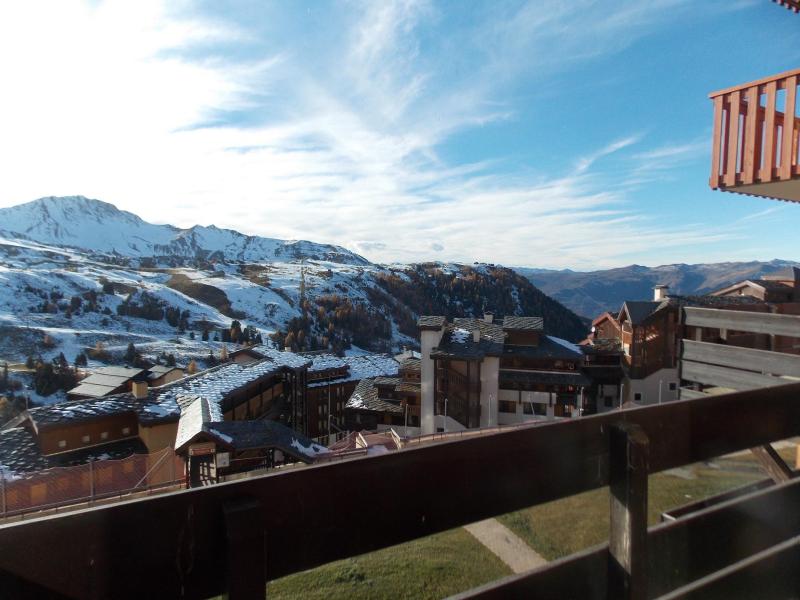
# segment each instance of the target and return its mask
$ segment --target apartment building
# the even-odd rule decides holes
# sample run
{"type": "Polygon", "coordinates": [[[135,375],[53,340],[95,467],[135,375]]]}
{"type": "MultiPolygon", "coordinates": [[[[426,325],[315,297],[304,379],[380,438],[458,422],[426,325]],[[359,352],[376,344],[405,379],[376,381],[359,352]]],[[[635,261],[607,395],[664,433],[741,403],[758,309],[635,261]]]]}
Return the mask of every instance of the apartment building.
{"type": "Polygon", "coordinates": [[[592,382],[582,370],[585,355],[579,346],[544,333],[543,318],[510,316],[495,321],[493,315],[488,313],[482,318],[457,318],[450,322],[443,316],[421,316],[418,321],[421,343],[420,376],[422,433],[494,426],[548,418],[579,416],[584,406],[585,392],[592,382]]]}

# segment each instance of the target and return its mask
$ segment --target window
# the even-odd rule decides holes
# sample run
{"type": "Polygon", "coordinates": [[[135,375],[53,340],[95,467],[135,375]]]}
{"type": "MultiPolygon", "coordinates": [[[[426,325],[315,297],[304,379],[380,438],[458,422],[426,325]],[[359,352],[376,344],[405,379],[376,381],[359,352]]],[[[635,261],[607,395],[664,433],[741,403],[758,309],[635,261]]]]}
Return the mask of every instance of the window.
{"type": "Polygon", "coordinates": [[[321,416],[323,413],[323,409],[322,405],[319,405],[318,408],[318,414],[321,416]]]}
{"type": "Polygon", "coordinates": [[[59,441],[58,442],[58,447],[61,448],[65,448],[67,444],[66,440],[61,440],[59,441]]]}
{"type": "Polygon", "coordinates": [[[515,402],[511,401],[505,401],[501,400],[499,403],[499,412],[504,413],[515,413],[516,409],[515,402]]]}
{"type": "Polygon", "coordinates": [[[614,399],[613,396],[605,396],[604,399],[604,403],[605,407],[613,407],[613,403],[614,399]]]}
{"type": "Polygon", "coordinates": [[[125,435],[129,435],[130,433],[130,428],[128,427],[124,427],[122,430],[122,434],[125,435]]]}
{"type": "Polygon", "coordinates": [[[677,384],[676,382],[673,382],[669,383],[669,390],[672,391],[676,391],[677,389],[677,384]]]}
{"type": "Polygon", "coordinates": [[[527,415],[531,415],[534,414],[533,405],[532,403],[526,402],[524,403],[523,404],[523,413],[527,415]]]}
{"type": "Polygon", "coordinates": [[[634,401],[641,401],[642,399],[642,394],[640,393],[635,393],[634,396],[634,401]]]}
{"type": "Polygon", "coordinates": [[[89,443],[91,438],[90,437],[89,435],[86,435],[82,436],[82,442],[85,443],[89,443]]]}
{"type": "Polygon", "coordinates": [[[100,436],[101,440],[104,440],[108,439],[108,432],[101,432],[100,436]]]}

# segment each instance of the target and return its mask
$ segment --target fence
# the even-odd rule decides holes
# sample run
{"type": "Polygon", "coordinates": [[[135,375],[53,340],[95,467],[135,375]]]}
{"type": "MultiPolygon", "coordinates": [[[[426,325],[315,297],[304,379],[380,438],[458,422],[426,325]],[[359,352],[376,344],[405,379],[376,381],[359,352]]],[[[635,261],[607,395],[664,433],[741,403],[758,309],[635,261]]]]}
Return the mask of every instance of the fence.
{"type": "Polygon", "coordinates": [[[169,448],[157,452],[150,454],[136,454],[120,460],[99,460],[76,466],[51,468],[26,476],[10,477],[6,474],[0,474],[0,517],[6,517],[30,512],[57,508],[68,505],[99,500],[105,498],[163,487],[184,481],[184,461],[169,448]]]}

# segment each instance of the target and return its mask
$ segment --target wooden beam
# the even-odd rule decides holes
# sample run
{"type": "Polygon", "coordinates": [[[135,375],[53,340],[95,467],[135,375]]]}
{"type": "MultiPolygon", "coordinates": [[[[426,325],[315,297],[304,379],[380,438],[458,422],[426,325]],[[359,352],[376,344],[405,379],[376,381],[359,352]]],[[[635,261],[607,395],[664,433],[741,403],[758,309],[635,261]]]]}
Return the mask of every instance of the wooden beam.
{"type": "Polygon", "coordinates": [[[785,462],[775,450],[771,444],[765,444],[751,449],[751,451],[769,476],[777,483],[782,483],[794,478],[795,475],[785,462]]]}
{"type": "Polygon", "coordinates": [[[261,501],[271,579],[344,558],[379,549],[501,514],[606,486],[609,480],[609,429],[621,421],[638,424],[650,439],[648,472],[652,473],[800,435],[800,384],[796,384],[662,404],[543,424],[534,424],[494,433],[409,448],[379,456],[350,459],[89,509],[57,516],[0,525],[0,571],[69,596],[84,597],[91,586],[116,597],[171,597],[208,598],[224,591],[226,570],[220,567],[227,536],[222,517],[224,502],[248,497],[261,501]],[[376,502],[353,502],[352,491],[343,481],[357,481],[369,490],[376,502]],[[191,570],[182,577],[176,568],[176,556],[191,557],[191,570]],[[147,548],[130,560],[131,548],[147,548]]]}
{"type": "Polygon", "coordinates": [[[266,570],[265,537],[262,521],[263,507],[258,500],[250,499],[227,501],[223,506],[226,534],[226,565],[227,581],[225,598],[232,600],[247,600],[266,597],[266,570]]]}
{"type": "Polygon", "coordinates": [[[708,364],[683,360],[682,365],[681,377],[685,380],[711,386],[715,386],[737,390],[752,390],[783,385],[787,380],[776,377],[708,364]]]}
{"type": "Polygon", "coordinates": [[[781,161],[779,175],[781,180],[788,180],[792,178],[793,172],[792,168],[796,161],[797,150],[795,144],[795,129],[796,125],[795,121],[797,88],[797,74],[786,79],[785,90],[785,105],[783,125],[782,138],[781,161]]]}
{"type": "Polygon", "coordinates": [[[686,400],[687,399],[694,399],[707,397],[710,395],[701,391],[694,390],[688,387],[680,387],[680,399],[686,400]]]}
{"type": "Polygon", "coordinates": [[[610,520],[608,574],[608,597],[632,600],[645,600],[647,596],[647,528],[648,456],[649,440],[641,427],[627,422],[612,426],[610,433],[610,520]]]}
{"type": "Polygon", "coordinates": [[[757,129],[760,95],[758,86],[753,86],[746,91],[747,109],[743,139],[742,160],[742,184],[752,184],[755,179],[757,168],[755,161],[761,140],[757,135],[757,129]]]}
{"type": "Polygon", "coordinates": [[[729,310],[688,307],[684,307],[684,324],[690,326],[732,330],[800,338],[800,316],[729,310]]]}
{"type": "Polygon", "coordinates": [[[800,355],[790,354],[703,342],[684,339],[682,345],[681,359],[686,360],[705,363],[757,372],[800,377],[800,355]]]}
{"type": "Polygon", "coordinates": [[[763,166],[760,173],[760,180],[763,182],[768,182],[772,180],[773,174],[775,167],[775,152],[776,142],[775,138],[776,128],[775,124],[776,116],[776,101],[777,87],[774,80],[765,86],[765,93],[766,99],[764,129],[763,166]]]}
{"type": "Polygon", "coordinates": [[[731,598],[758,598],[759,600],[796,598],[800,584],[800,571],[797,567],[800,562],[800,536],[796,536],[749,557],[663,596],[659,600],[727,600],[731,598]]]}
{"type": "Polygon", "coordinates": [[[720,184],[721,157],[722,147],[723,119],[723,97],[720,96],[713,99],[714,114],[713,119],[712,148],[712,164],[710,180],[710,185],[713,189],[717,189],[720,184]]]}
{"type": "MultiPolygon", "coordinates": [[[[732,499],[673,521],[656,525],[648,529],[648,593],[651,598],[659,597],[723,570],[800,534],[800,482],[795,481],[779,486],[774,486],[732,499]]],[[[490,600],[508,598],[550,599],[555,598],[579,598],[583,600],[614,600],[607,593],[603,561],[608,557],[608,545],[603,544],[523,574],[511,576],[455,596],[459,600],[473,599],[490,600]]],[[[758,598],[759,594],[745,595],[733,593],[725,598],[758,598]]],[[[795,564],[794,571],[800,573],[795,564]]]]}
{"type": "Polygon", "coordinates": [[[724,184],[728,187],[737,185],[737,165],[739,153],[739,121],[741,105],[741,92],[737,90],[731,93],[728,108],[728,130],[726,135],[727,145],[727,153],[724,177],[724,184]]]}

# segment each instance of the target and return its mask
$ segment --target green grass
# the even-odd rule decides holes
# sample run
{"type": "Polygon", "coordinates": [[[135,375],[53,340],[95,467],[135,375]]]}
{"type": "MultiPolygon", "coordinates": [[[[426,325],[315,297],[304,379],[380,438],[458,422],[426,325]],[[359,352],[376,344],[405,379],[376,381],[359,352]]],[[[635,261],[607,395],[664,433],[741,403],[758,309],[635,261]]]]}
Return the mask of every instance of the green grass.
{"type": "MultiPolygon", "coordinates": [[[[361,556],[333,563],[271,582],[268,587],[269,598],[348,599],[358,598],[425,599],[440,598],[469,589],[510,574],[508,567],[461,528],[361,556]]],[[[507,526],[549,561],[608,540],[609,499],[607,487],[497,517],[507,526]]],[[[766,477],[750,454],[743,455],[715,460],[712,464],[692,465],[682,472],[691,474],[696,478],[688,479],[667,472],[651,476],[649,487],[649,522],[657,523],[662,512],[766,477]]],[[[779,452],[790,465],[794,466],[795,450],[787,449],[779,452]]]]}
{"type": "Polygon", "coordinates": [[[461,528],[357,557],[333,563],[273,581],[268,586],[268,596],[272,599],[300,598],[325,600],[362,598],[379,599],[437,599],[466,590],[510,574],[510,569],[468,533],[461,528]]]}
{"type": "MultiPolygon", "coordinates": [[[[507,514],[497,518],[548,560],[556,559],[606,541],[608,537],[609,521],[609,493],[607,487],[507,514]]],[[[742,455],[737,457],[716,460],[712,465],[700,464],[687,467],[697,478],[689,479],[666,473],[657,474],[649,477],[648,518],[651,525],[659,522],[661,512],[736,488],[767,477],[750,456],[742,455]]],[[[781,451],[781,455],[793,466],[794,451],[781,451]]]]}

